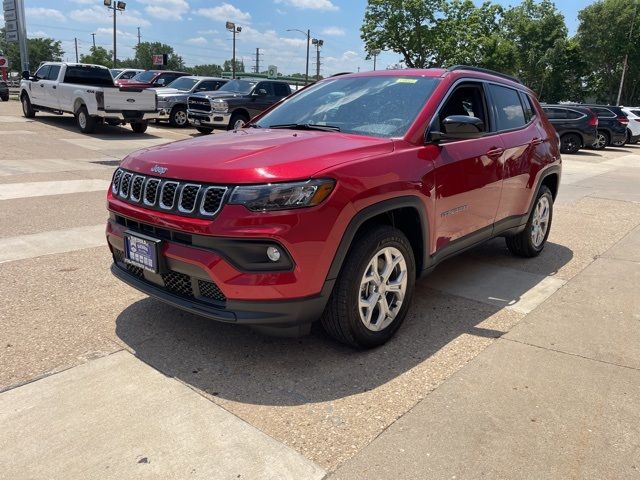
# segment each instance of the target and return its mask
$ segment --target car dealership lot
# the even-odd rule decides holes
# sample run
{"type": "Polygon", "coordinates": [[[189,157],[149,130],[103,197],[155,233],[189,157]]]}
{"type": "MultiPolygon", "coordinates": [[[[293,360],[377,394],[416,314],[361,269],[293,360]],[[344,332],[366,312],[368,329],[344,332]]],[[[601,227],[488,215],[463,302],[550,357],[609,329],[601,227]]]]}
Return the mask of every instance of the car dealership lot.
{"type": "Polygon", "coordinates": [[[189,137],[194,131],[151,126],[145,135],[133,135],[124,128],[102,126],[91,136],[78,134],[72,118],[38,114],[35,122],[22,119],[18,102],[0,103],[0,324],[0,427],[10,435],[0,436],[0,463],[14,468],[0,472],[0,478],[39,477],[50,471],[66,478],[144,476],[159,478],[194,469],[194,478],[320,478],[328,471],[341,478],[471,477],[480,470],[490,477],[607,478],[636,476],[640,463],[638,452],[624,446],[640,442],[638,402],[640,394],[640,306],[636,292],[640,273],[640,147],[632,146],[564,155],[563,176],[549,243],[540,258],[526,260],[511,256],[500,238],[445,263],[417,285],[415,300],[404,328],[387,345],[360,353],[331,341],[319,331],[300,339],[267,338],[248,329],[215,323],[163,305],[114,280],[109,271],[110,255],[104,241],[105,191],[118,160],[131,151],[189,137]],[[534,468],[549,468],[547,475],[534,475],[534,468]],[[625,445],[610,445],[620,437],[625,445]]]}

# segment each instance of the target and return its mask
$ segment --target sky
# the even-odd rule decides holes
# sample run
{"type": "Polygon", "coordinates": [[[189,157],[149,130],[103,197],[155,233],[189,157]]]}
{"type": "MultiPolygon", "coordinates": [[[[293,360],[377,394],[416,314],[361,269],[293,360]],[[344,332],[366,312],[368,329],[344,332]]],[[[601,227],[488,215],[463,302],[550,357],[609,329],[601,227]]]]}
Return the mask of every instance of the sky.
{"type": "MultiPolygon", "coordinates": [[[[142,41],[159,41],[172,45],[188,66],[207,63],[221,64],[231,58],[232,42],[231,33],[225,30],[225,21],[230,20],[243,28],[237,36],[236,56],[243,59],[248,71],[254,65],[256,48],[260,48],[260,70],[266,70],[267,65],[274,65],[284,74],[304,72],[306,56],[305,34],[287,29],[311,30],[311,35],[324,41],[321,53],[321,74],[325,76],[344,71],[371,70],[374,62],[365,59],[366,55],[359,31],[367,0],[128,0],[125,13],[118,14],[118,58],[133,57],[133,48],[137,42],[137,27],[140,27],[142,41]]],[[[112,49],[112,12],[103,6],[103,0],[25,0],[28,36],[46,36],[62,41],[66,60],[75,61],[74,38],[78,38],[79,54],[88,53],[92,43],[91,33],[95,33],[96,44],[108,49],[112,49]]],[[[565,17],[571,35],[577,27],[577,12],[594,0],[557,0],[556,4],[565,17]]],[[[400,60],[400,55],[392,52],[384,52],[378,57],[377,66],[383,68],[400,60]]],[[[315,47],[310,52],[310,74],[315,74],[315,47]]],[[[518,0],[493,0],[505,6],[519,3],[518,0]]],[[[478,6],[483,0],[473,0],[478,6]]]]}

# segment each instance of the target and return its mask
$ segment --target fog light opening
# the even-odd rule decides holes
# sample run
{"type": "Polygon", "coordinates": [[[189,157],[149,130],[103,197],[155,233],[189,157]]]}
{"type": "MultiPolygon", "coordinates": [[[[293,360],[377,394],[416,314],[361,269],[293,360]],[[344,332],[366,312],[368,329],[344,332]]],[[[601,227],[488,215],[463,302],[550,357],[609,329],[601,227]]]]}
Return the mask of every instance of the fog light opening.
{"type": "Polygon", "coordinates": [[[281,253],[279,249],[277,247],[269,246],[267,249],[267,257],[273,262],[277,262],[279,261],[281,257],[281,253]]]}

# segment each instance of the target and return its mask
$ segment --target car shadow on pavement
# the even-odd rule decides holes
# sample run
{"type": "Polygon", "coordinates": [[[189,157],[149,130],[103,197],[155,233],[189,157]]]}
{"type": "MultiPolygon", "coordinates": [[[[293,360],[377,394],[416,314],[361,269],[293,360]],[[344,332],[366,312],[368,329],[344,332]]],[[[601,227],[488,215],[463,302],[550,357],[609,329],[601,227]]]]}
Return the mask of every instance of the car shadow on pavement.
{"type": "MultiPolygon", "coordinates": [[[[440,292],[428,287],[424,281],[418,281],[411,310],[402,327],[393,339],[383,346],[369,351],[355,351],[328,338],[317,324],[310,335],[300,338],[281,338],[265,336],[246,327],[215,322],[177,309],[151,298],[141,300],[127,307],[116,319],[116,334],[140,359],[168,376],[176,378],[211,395],[246,404],[285,406],[334,400],[373,389],[402,375],[463,335],[497,338],[504,334],[505,330],[496,330],[480,324],[502,309],[495,306],[440,292]]],[[[563,246],[549,243],[540,257],[544,272],[551,276],[573,257],[571,250],[563,246]]],[[[522,293],[533,286],[529,283],[523,285],[522,293]]],[[[437,268],[446,271],[448,261],[437,268]]],[[[527,261],[513,258],[514,263],[527,261]]]]}
{"type": "MultiPolygon", "coordinates": [[[[156,135],[147,133],[137,134],[132,131],[129,125],[112,126],[104,123],[96,125],[95,131],[87,136],[101,138],[105,140],[115,139],[120,140],[131,140],[152,139],[163,138],[156,135]]],[[[38,114],[36,118],[40,122],[47,125],[65,130],[79,135],[83,135],[78,128],[74,117],[69,115],[58,116],[38,114]]]]}

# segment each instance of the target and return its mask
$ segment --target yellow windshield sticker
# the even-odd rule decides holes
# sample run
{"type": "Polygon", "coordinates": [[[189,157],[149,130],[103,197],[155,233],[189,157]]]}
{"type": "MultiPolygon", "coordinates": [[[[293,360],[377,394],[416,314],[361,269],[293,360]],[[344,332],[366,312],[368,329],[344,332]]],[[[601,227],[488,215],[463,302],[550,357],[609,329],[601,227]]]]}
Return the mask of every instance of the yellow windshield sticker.
{"type": "Polygon", "coordinates": [[[396,83],[412,83],[412,84],[417,82],[417,79],[413,78],[400,78],[396,80],[396,83]]]}

